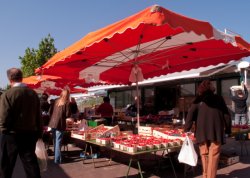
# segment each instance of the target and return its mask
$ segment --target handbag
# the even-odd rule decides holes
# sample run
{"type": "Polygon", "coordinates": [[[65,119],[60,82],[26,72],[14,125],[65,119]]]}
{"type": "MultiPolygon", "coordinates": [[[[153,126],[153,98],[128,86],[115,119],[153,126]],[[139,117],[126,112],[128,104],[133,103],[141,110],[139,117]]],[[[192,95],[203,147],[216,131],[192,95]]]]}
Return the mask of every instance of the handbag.
{"type": "Polygon", "coordinates": [[[38,162],[39,167],[41,172],[46,171],[47,169],[47,163],[48,157],[44,142],[43,141],[42,139],[38,139],[37,143],[36,144],[35,154],[36,154],[38,162]]]}
{"type": "Polygon", "coordinates": [[[196,166],[197,164],[198,157],[196,152],[194,148],[194,145],[191,139],[187,136],[186,137],[184,141],[178,156],[178,159],[180,163],[184,163],[189,165],[192,166],[196,166]]]}

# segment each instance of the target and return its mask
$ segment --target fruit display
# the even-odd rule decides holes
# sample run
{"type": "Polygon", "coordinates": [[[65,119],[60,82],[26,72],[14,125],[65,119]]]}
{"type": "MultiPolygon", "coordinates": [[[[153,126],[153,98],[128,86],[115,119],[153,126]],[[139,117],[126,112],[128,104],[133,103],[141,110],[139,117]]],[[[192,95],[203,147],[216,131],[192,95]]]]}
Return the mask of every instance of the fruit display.
{"type": "Polygon", "coordinates": [[[109,127],[111,126],[104,126],[104,124],[102,124],[98,126],[88,130],[80,131],[72,131],[72,137],[79,138],[79,134],[82,140],[95,140],[93,139],[104,137],[102,138],[109,137],[111,135],[119,135],[120,133],[120,131],[119,126],[109,127]]]}
{"type": "MultiPolygon", "coordinates": [[[[183,141],[187,135],[188,134],[182,131],[184,130],[180,129],[170,129],[158,128],[154,128],[153,132],[153,136],[157,137],[158,138],[163,138],[175,140],[173,139],[179,139],[183,141]]],[[[189,137],[193,140],[194,140],[194,136],[193,132],[191,135],[189,132],[189,137]]]]}
{"type": "Polygon", "coordinates": [[[173,140],[161,138],[157,138],[153,136],[147,136],[134,134],[132,135],[128,135],[127,138],[119,136],[118,137],[110,138],[98,138],[97,137],[96,142],[102,145],[113,147],[115,149],[131,153],[141,152],[149,150],[159,150],[161,149],[174,147],[182,145],[182,141],[179,139],[175,139],[173,140]]]}
{"type": "MultiPolygon", "coordinates": [[[[82,132],[81,139],[84,140],[94,140],[97,144],[109,147],[116,150],[131,153],[136,153],[148,151],[154,151],[168,149],[172,150],[181,147],[182,143],[186,136],[182,129],[175,129],[155,127],[140,127],[140,131],[144,132],[144,134],[132,134],[132,132],[128,132],[124,133],[120,132],[119,126],[110,127],[102,125],[100,125],[92,129],[82,132]]],[[[194,135],[192,134],[188,136],[194,139],[194,135]]]]}
{"type": "Polygon", "coordinates": [[[242,132],[250,132],[250,128],[249,125],[233,125],[231,129],[232,133],[232,134],[236,134],[242,132]]]}

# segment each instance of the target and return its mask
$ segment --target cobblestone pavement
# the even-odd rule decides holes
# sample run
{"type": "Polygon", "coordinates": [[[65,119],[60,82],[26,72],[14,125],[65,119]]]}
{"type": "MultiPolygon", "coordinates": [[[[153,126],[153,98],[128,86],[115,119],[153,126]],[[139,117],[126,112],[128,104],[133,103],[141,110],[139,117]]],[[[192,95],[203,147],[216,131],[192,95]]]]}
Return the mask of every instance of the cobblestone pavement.
{"type": "MultiPolygon", "coordinates": [[[[109,154],[101,151],[103,157],[96,159],[96,168],[94,168],[93,164],[91,159],[87,160],[83,164],[82,160],[79,156],[81,152],[81,149],[75,146],[69,146],[69,151],[64,153],[64,163],[59,165],[53,164],[53,156],[49,156],[48,166],[48,170],[42,173],[42,178],[111,178],[119,178],[126,177],[126,172],[127,174],[129,160],[126,155],[116,153],[113,155],[111,165],[108,164],[107,157],[104,156],[109,154]]],[[[227,144],[223,146],[223,152],[228,152],[240,155],[240,160],[238,163],[228,166],[220,164],[218,171],[218,178],[249,178],[250,168],[250,141],[246,141],[242,143],[231,138],[227,139],[227,144]],[[246,148],[247,148],[249,152],[248,156],[246,148]]],[[[151,154],[143,156],[142,160],[140,161],[143,175],[143,177],[156,178],[174,178],[173,170],[170,165],[169,159],[161,157],[161,153],[158,153],[156,156],[151,154]]],[[[184,166],[178,163],[176,159],[177,155],[172,155],[172,159],[176,172],[178,178],[182,178],[186,176],[184,176],[184,166]]],[[[13,178],[25,178],[25,174],[21,163],[19,159],[18,160],[14,172],[13,178]]],[[[191,171],[187,172],[186,177],[189,178],[193,177],[197,178],[201,178],[201,166],[198,161],[198,165],[191,171]]],[[[129,178],[140,177],[138,174],[138,168],[137,164],[133,163],[128,176],[129,178]]]]}

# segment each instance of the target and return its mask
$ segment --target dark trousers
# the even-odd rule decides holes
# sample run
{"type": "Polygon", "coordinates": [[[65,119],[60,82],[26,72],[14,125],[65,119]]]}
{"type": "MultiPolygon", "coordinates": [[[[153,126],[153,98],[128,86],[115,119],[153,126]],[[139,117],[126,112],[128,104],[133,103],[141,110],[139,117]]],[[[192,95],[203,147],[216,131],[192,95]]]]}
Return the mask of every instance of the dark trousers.
{"type": "Polygon", "coordinates": [[[111,126],[112,124],[112,117],[104,117],[106,121],[106,125],[108,126],[111,126]]]}
{"type": "Polygon", "coordinates": [[[18,154],[23,164],[23,165],[27,178],[41,178],[40,171],[37,159],[35,152],[36,143],[38,138],[37,134],[32,132],[33,133],[29,133],[7,134],[1,134],[1,138],[0,165],[0,177],[5,178],[11,178],[12,176],[16,161],[18,154]]]}

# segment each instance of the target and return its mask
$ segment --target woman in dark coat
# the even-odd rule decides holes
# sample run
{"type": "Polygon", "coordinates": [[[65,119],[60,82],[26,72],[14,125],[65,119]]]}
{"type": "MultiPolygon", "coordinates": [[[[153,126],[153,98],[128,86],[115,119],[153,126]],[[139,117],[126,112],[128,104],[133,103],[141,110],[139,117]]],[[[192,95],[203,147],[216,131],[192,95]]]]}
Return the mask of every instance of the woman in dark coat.
{"type": "Polygon", "coordinates": [[[71,116],[70,105],[70,94],[68,90],[66,89],[64,89],[61,93],[59,98],[55,101],[54,105],[53,110],[49,124],[49,126],[52,130],[53,137],[54,143],[54,151],[55,155],[54,157],[54,161],[56,164],[60,164],[62,160],[61,159],[61,145],[63,136],[66,129],[66,119],[71,116]]]}
{"type": "Polygon", "coordinates": [[[190,108],[185,122],[184,131],[188,132],[192,127],[194,121],[195,123],[195,132],[196,142],[199,146],[203,169],[203,178],[215,178],[217,170],[219,158],[221,150],[221,145],[225,143],[225,130],[229,135],[231,132],[231,119],[226,105],[224,100],[221,96],[214,94],[215,89],[211,82],[206,80],[199,85],[198,90],[198,95],[195,99],[190,108]]]}

